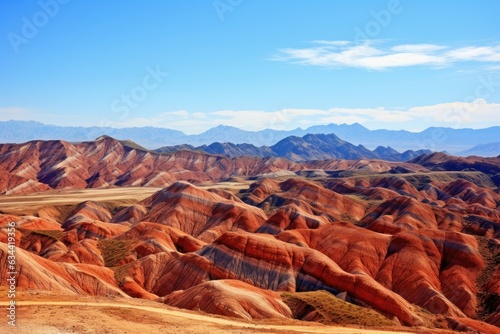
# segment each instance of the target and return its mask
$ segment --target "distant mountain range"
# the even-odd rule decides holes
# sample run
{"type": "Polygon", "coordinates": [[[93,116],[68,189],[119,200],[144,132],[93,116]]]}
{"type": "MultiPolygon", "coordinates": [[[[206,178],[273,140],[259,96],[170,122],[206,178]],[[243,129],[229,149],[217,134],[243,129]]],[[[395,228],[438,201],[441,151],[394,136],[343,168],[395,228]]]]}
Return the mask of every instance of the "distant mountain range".
{"type": "Polygon", "coordinates": [[[457,153],[457,155],[464,156],[469,156],[473,155],[487,157],[492,157],[499,156],[500,154],[500,142],[492,142],[494,143],[483,144],[477,145],[467,150],[457,153]]]}
{"type": "Polygon", "coordinates": [[[200,151],[213,154],[223,155],[227,157],[255,156],[263,158],[266,157],[283,157],[293,161],[304,161],[334,159],[382,159],[388,161],[406,161],[414,158],[420,155],[431,153],[431,150],[420,150],[416,151],[410,150],[400,153],[390,147],[385,147],[379,146],[373,152],[362,145],[354,145],[341,139],[334,134],[308,134],[302,137],[290,136],[285,138],[274,145],[257,147],[251,144],[236,144],[227,142],[223,143],[216,142],[209,145],[204,145],[196,147],[186,144],[174,146],[167,146],[154,151],[164,153],[169,153],[183,150],[200,151]]]}
{"type": "MultiPolygon", "coordinates": [[[[102,135],[108,135],[118,139],[129,139],[149,149],[156,149],[160,147],[186,144],[194,146],[209,145],[217,142],[221,143],[228,142],[239,144],[249,143],[256,147],[275,145],[283,139],[291,136],[302,137],[308,134],[334,134],[343,140],[373,150],[380,146],[385,147],[389,146],[398,151],[429,149],[433,151],[446,151],[452,154],[462,153],[478,145],[489,145],[500,142],[500,126],[477,130],[469,129],[456,129],[436,127],[432,127],[420,132],[385,130],[370,130],[357,123],[351,125],[343,124],[339,125],[335,124],[313,126],[306,129],[299,128],[288,131],[267,129],[260,131],[246,131],[233,127],[220,125],[200,134],[194,135],[187,135],[180,131],[163,128],[149,127],[141,127],[118,129],[106,127],[72,127],[48,125],[32,121],[6,121],[0,123],[0,143],[19,143],[39,139],[43,140],[58,139],[73,142],[90,141],[102,135]]],[[[495,156],[499,155],[500,151],[487,151],[488,155],[495,156]]]]}

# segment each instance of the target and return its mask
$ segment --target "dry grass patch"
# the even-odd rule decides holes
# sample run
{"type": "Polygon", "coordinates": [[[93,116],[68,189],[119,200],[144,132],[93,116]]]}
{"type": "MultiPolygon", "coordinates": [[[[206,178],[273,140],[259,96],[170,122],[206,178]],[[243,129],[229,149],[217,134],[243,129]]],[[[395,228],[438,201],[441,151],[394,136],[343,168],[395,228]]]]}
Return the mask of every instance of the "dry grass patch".
{"type": "Polygon", "coordinates": [[[56,230],[31,230],[30,233],[33,234],[40,236],[44,236],[60,241],[62,238],[64,234],[64,231],[56,230]]]}
{"type": "Polygon", "coordinates": [[[463,179],[481,187],[490,188],[495,188],[495,184],[487,174],[476,171],[443,171],[421,172],[394,174],[390,173],[358,173],[355,170],[354,173],[344,175],[340,175],[333,178],[344,178],[358,180],[367,180],[371,182],[374,182],[383,178],[394,177],[400,178],[405,180],[417,188],[421,187],[433,181],[444,182],[442,183],[452,182],[459,179],[463,179]]]}
{"type": "MultiPolygon", "coordinates": [[[[496,249],[496,243],[490,243],[488,238],[479,236],[475,236],[478,242],[478,249],[485,263],[485,267],[477,279],[477,285],[480,289],[488,282],[493,275],[496,267],[500,264],[500,254],[496,249]]],[[[500,303],[500,295],[493,293],[486,293],[480,290],[478,294],[479,298],[479,304],[478,313],[480,318],[484,320],[490,316],[496,310],[496,306],[500,303]]]]}
{"type": "Polygon", "coordinates": [[[317,312],[322,318],[318,321],[330,324],[351,325],[370,326],[374,327],[387,326],[396,326],[400,324],[388,319],[376,311],[362,307],[346,302],[325,291],[316,291],[292,293],[282,293],[282,297],[284,301],[290,308],[295,315],[302,310],[307,309],[313,312],[317,312]]]}
{"type": "Polygon", "coordinates": [[[132,263],[128,263],[117,267],[112,268],[112,269],[114,272],[114,277],[117,283],[121,286],[124,281],[129,275],[128,271],[132,265],[132,263]]]}
{"type": "Polygon", "coordinates": [[[115,267],[119,261],[121,261],[129,252],[132,248],[133,241],[129,240],[104,239],[103,239],[98,241],[98,247],[102,254],[106,267],[115,267]]]}

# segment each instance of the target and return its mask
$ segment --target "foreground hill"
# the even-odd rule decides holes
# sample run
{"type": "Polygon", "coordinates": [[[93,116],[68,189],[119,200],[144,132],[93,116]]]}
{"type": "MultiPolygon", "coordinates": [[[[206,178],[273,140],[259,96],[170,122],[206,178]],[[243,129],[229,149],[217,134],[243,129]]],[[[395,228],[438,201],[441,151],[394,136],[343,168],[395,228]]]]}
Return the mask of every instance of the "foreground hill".
{"type": "Polygon", "coordinates": [[[297,178],[284,180],[262,179],[235,193],[218,188],[203,189],[184,182],[177,182],[136,203],[109,204],[89,200],[70,207],[47,206],[34,215],[0,214],[0,279],[5,283],[7,272],[7,223],[13,221],[16,226],[18,289],[47,290],[63,294],[84,295],[128,296],[153,300],[178,307],[245,319],[297,319],[321,321],[327,323],[352,323],[369,309],[377,311],[364,324],[399,323],[406,326],[433,327],[496,333],[500,324],[499,280],[500,195],[488,187],[482,187],[462,179],[421,183],[416,179],[394,174],[308,180],[297,178]]]}
{"type": "Polygon", "coordinates": [[[162,153],[172,153],[181,150],[191,150],[222,155],[229,157],[253,156],[262,157],[283,157],[289,160],[296,161],[321,160],[328,159],[380,159],[390,161],[406,161],[416,157],[422,154],[431,153],[429,150],[422,150],[416,151],[410,150],[400,153],[389,147],[378,147],[372,151],[361,145],[356,146],[339,138],[334,134],[308,134],[302,137],[290,136],[269,147],[265,146],[257,147],[251,144],[234,144],[229,142],[223,143],[214,143],[197,147],[189,145],[184,145],[163,147],[154,151],[162,153]]]}
{"type": "MultiPolygon", "coordinates": [[[[29,291],[17,294],[18,306],[17,313],[19,320],[17,327],[9,328],[9,334],[84,333],[105,334],[170,333],[211,334],[252,334],[256,333],[267,334],[299,333],[346,334],[408,334],[408,329],[393,326],[389,327],[382,324],[375,329],[368,329],[352,327],[346,327],[342,325],[326,326],[320,323],[306,323],[288,319],[256,320],[250,321],[218,316],[211,316],[205,313],[184,310],[142,299],[94,297],[82,297],[71,295],[57,295],[35,291],[29,291]]],[[[2,308],[8,303],[0,302],[2,308]]]]}

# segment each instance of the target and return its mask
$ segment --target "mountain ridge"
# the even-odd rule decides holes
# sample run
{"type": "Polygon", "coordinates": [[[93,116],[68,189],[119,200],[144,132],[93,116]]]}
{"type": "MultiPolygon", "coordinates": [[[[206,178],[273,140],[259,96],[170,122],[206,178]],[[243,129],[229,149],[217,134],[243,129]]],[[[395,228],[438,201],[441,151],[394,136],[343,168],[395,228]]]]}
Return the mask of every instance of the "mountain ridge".
{"type": "Polygon", "coordinates": [[[449,170],[454,171],[479,171],[488,175],[489,182],[500,184],[499,158],[487,158],[473,157],[465,158],[449,156],[443,153],[423,154],[407,162],[394,162],[377,159],[330,159],[295,162],[282,157],[267,157],[263,158],[247,156],[232,158],[200,151],[184,150],[168,153],[160,153],[142,149],[133,143],[120,141],[110,137],[103,136],[97,140],[76,144],[63,141],[32,141],[22,144],[0,144],[0,194],[24,194],[55,189],[64,189],[105,188],[115,186],[164,186],[176,181],[187,181],[193,183],[217,182],[236,177],[250,178],[291,176],[317,174],[320,169],[323,175],[344,176],[359,172],[400,174],[432,170],[437,171],[449,170]]]}
{"type": "Polygon", "coordinates": [[[251,144],[236,144],[228,142],[223,143],[215,142],[209,145],[204,145],[196,147],[189,145],[168,146],[157,149],[156,152],[170,153],[182,150],[202,151],[207,153],[223,155],[228,157],[254,156],[263,158],[268,157],[282,157],[292,161],[301,161],[335,159],[380,159],[388,161],[405,161],[415,158],[419,155],[433,153],[429,150],[420,150],[416,151],[410,150],[400,153],[390,147],[383,147],[379,146],[376,151],[372,151],[361,145],[354,145],[337,137],[335,134],[308,134],[302,137],[294,136],[286,137],[274,145],[257,147],[251,144]]]}
{"type": "Polygon", "coordinates": [[[498,142],[492,142],[483,144],[479,144],[475,146],[470,148],[470,149],[459,152],[458,155],[463,156],[468,156],[473,155],[487,157],[495,157],[500,155],[500,141],[496,141],[498,142]]]}
{"type": "Polygon", "coordinates": [[[412,132],[404,130],[370,130],[358,123],[350,125],[342,124],[315,125],[306,129],[298,128],[290,131],[266,129],[259,131],[247,131],[231,126],[221,125],[210,129],[200,134],[188,135],[180,131],[165,128],[153,127],[112,128],[108,127],[71,127],[48,125],[33,121],[11,121],[0,121],[0,142],[7,143],[22,143],[32,140],[63,140],[71,142],[90,141],[102,135],[107,135],[122,140],[129,139],[149,149],[156,149],[160,147],[187,144],[195,146],[208,145],[215,142],[229,141],[236,144],[250,143],[256,146],[270,146],[289,136],[303,136],[307,134],[333,133],[343,140],[356,145],[362,145],[370,149],[374,149],[379,146],[390,146],[399,151],[405,151],[411,149],[429,149],[435,151],[447,151],[453,154],[469,149],[474,146],[481,144],[500,141],[500,125],[483,129],[456,129],[440,127],[431,127],[420,132],[412,132]]]}

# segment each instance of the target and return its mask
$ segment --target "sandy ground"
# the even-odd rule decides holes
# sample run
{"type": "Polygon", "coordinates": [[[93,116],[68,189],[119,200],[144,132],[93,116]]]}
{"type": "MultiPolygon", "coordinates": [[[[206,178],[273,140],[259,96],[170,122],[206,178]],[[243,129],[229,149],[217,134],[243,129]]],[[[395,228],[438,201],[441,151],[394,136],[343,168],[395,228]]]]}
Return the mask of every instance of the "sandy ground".
{"type": "MultiPolygon", "coordinates": [[[[333,333],[346,334],[404,334],[408,331],[390,331],[386,329],[377,329],[373,330],[354,328],[329,326],[316,323],[308,323],[291,320],[275,320],[264,322],[247,322],[229,318],[219,317],[169,307],[152,301],[132,299],[106,299],[85,297],[33,295],[30,301],[26,296],[17,300],[16,318],[16,327],[8,326],[6,316],[1,316],[0,333],[46,334],[67,333],[100,333],[104,334],[141,333],[191,333],[195,334],[216,333],[320,333],[329,334],[333,333]]],[[[5,295],[1,295],[0,307],[5,314],[7,303],[5,295]]]]}
{"type": "Polygon", "coordinates": [[[44,206],[53,206],[77,204],[89,200],[99,201],[103,202],[110,201],[121,201],[134,200],[139,201],[151,195],[162,188],[148,187],[124,187],[120,188],[91,189],[69,190],[53,190],[39,193],[24,195],[4,195],[0,196],[0,211],[17,214],[26,214],[30,211],[38,209],[44,206]]]}
{"type": "MultiPolygon", "coordinates": [[[[140,201],[150,196],[163,188],[153,187],[118,187],[114,188],[66,190],[52,190],[44,192],[25,195],[0,195],[0,211],[13,214],[32,214],[37,212],[41,207],[48,206],[75,205],[88,200],[104,202],[115,202],[140,201]]],[[[199,185],[199,187],[205,189],[214,188],[225,189],[235,191],[248,188],[251,182],[247,181],[241,182],[228,182],[214,183],[199,185]]]]}
{"type": "Polygon", "coordinates": [[[256,181],[243,181],[241,182],[225,182],[213,183],[198,185],[196,186],[203,189],[207,189],[214,188],[223,189],[231,191],[246,189],[248,189],[250,185],[251,184],[256,181]]]}

